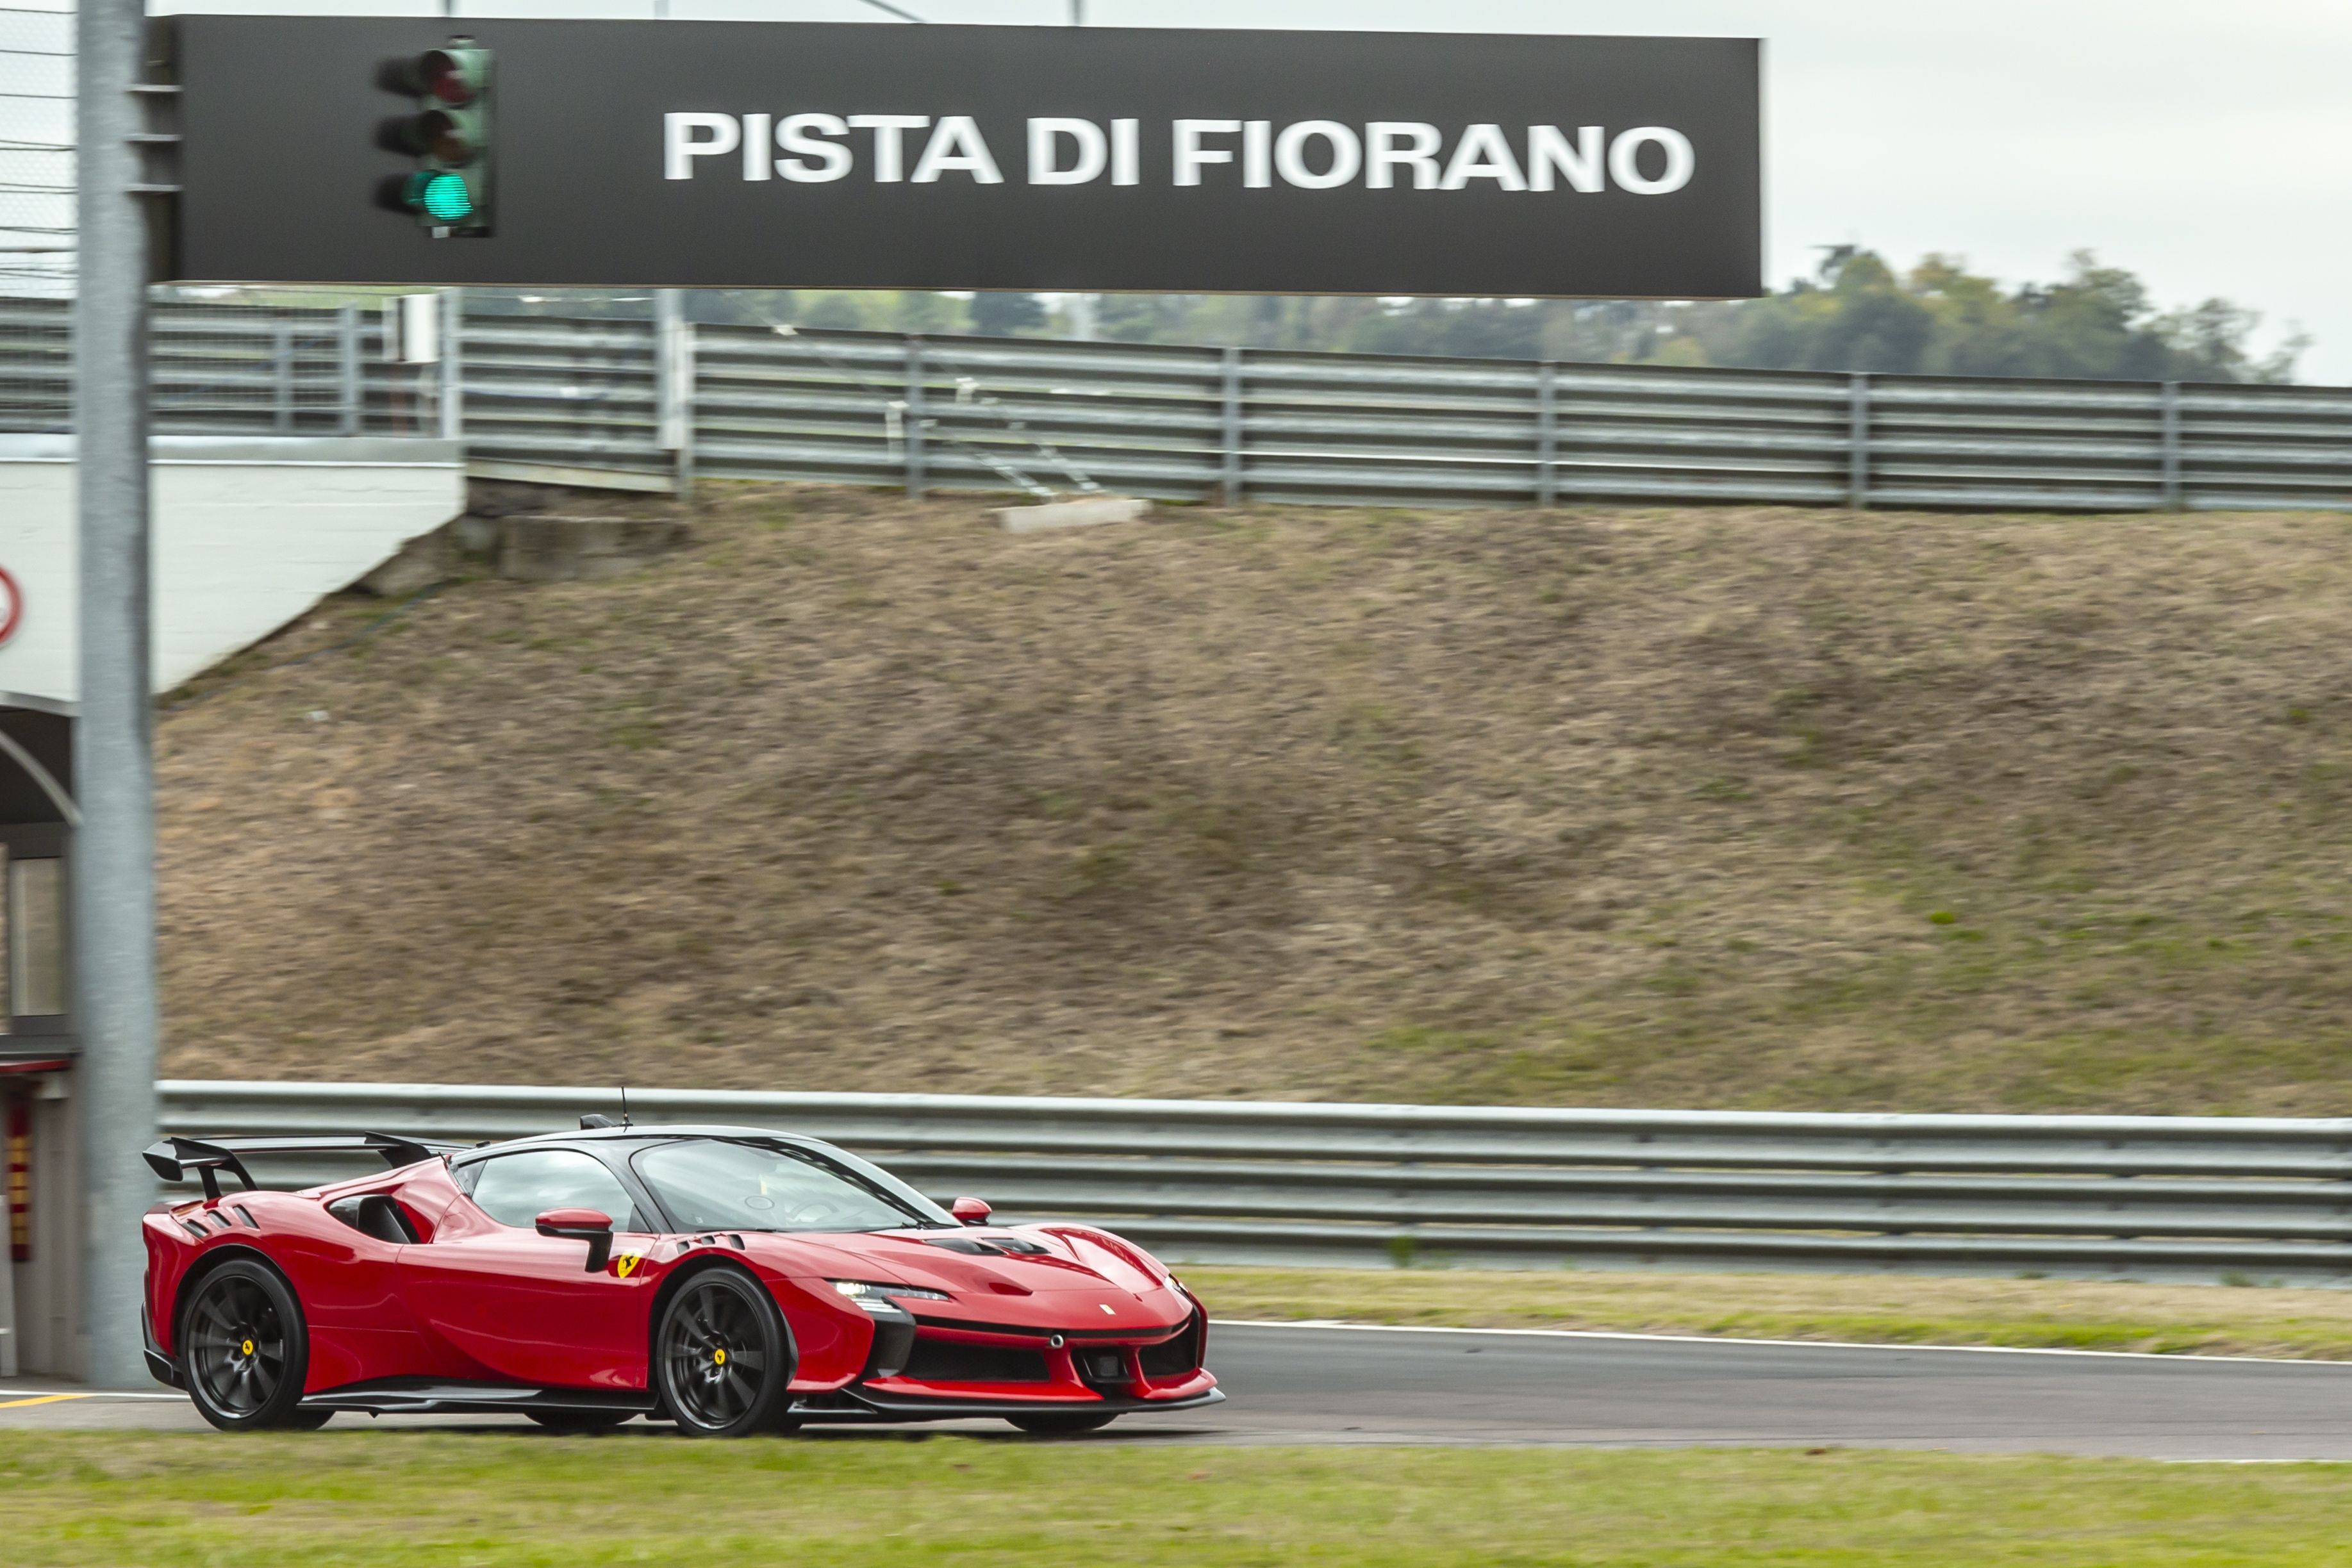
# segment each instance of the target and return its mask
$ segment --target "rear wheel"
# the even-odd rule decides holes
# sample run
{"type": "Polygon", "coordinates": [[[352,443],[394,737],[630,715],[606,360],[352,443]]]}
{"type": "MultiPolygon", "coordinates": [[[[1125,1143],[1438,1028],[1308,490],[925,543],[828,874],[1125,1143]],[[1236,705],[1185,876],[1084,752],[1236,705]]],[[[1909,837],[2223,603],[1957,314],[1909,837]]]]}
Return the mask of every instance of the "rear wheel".
{"type": "Polygon", "coordinates": [[[782,1426],[789,1420],[791,1379],[796,1362],[786,1324],[767,1290],[748,1275],[733,1268],[717,1268],[691,1278],[668,1302],[656,1337],[655,1372],[664,1408],[683,1433],[695,1436],[733,1437],[782,1426]]]}
{"type": "Polygon", "coordinates": [[[1099,1429],[1108,1426],[1117,1419],[1117,1413],[1063,1413],[1058,1412],[1006,1417],[1011,1425],[1026,1433],[1044,1436],[1072,1435],[1099,1429]]]}
{"type": "Polygon", "coordinates": [[[627,1421],[635,1413],[628,1411],[558,1410],[531,1410],[524,1412],[530,1420],[559,1434],[587,1435],[612,1429],[627,1421]]]}
{"type": "Polygon", "coordinates": [[[309,1429],[322,1425],[331,1412],[299,1408],[308,1367],[307,1327],[292,1291],[276,1271],[255,1260],[234,1259],[204,1276],[182,1311],[179,1335],[183,1369],[193,1402],[206,1420],[222,1430],[309,1429]]]}

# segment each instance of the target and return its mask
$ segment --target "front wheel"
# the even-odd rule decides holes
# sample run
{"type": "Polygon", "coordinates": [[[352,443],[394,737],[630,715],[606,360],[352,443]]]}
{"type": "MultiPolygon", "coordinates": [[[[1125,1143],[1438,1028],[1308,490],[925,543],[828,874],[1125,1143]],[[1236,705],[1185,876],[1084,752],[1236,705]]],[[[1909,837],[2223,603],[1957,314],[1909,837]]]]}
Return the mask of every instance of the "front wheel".
{"type": "Polygon", "coordinates": [[[331,1412],[300,1409],[308,1357],[307,1327],[293,1291],[276,1271],[257,1260],[238,1258],[223,1264],[202,1279],[182,1312],[178,1341],[187,1388],[200,1414],[220,1430],[303,1429],[321,1426],[331,1412]]]}
{"type": "Polygon", "coordinates": [[[732,1437],[782,1426],[790,1418],[790,1384],[796,1360],[787,1328],[768,1290],[747,1274],[731,1268],[717,1268],[691,1278],[668,1302],[655,1339],[655,1372],[663,1406],[681,1432],[690,1436],[732,1437]]]}
{"type": "Polygon", "coordinates": [[[1099,1429],[1108,1426],[1117,1419],[1117,1413],[1061,1413],[1057,1412],[1007,1417],[1011,1425],[1026,1433],[1043,1436],[1073,1435],[1099,1429]]]}

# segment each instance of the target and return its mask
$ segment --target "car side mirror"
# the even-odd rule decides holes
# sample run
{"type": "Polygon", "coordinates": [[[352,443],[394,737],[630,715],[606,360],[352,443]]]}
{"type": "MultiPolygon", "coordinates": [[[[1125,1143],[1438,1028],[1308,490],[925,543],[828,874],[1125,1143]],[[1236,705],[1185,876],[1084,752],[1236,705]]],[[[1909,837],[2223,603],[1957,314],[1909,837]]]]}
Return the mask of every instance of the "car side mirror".
{"type": "Polygon", "coordinates": [[[950,1215],[960,1223],[966,1226],[980,1226],[987,1223],[992,1212],[992,1206],[977,1197],[960,1197],[953,1199],[950,1207],[950,1215]]]}
{"type": "Polygon", "coordinates": [[[583,1240],[588,1244],[586,1272],[600,1273],[610,1260],[613,1239],[613,1220],[603,1212],[586,1208],[560,1208],[541,1212],[534,1224],[538,1234],[553,1239],[583,1240]]]}

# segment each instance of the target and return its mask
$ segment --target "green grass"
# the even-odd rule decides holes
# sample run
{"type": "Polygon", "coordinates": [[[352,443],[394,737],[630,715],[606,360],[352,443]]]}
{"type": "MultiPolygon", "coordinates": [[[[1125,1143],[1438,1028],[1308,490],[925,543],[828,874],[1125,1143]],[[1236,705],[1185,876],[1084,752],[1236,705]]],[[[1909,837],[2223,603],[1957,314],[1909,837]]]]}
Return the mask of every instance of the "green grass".
{"type": "Polygon", "coordinates": [[[1444,1260],[1401,1249],[1395,1270],[1183,1267],[1182,1277],[1222,1320],[1335,1320],[1404,1325],[1562,1329],[1863,1343],[1979,1345],[2352,1360],[2352,1291],[2277,1288],[2247,1277],[2221,1286],[2018,1279],[1955,1279],[1900,1275],[1699,1274],[1640,1271],[1479,1271],[1421,1266],[1444,1260]]]}
{"type": "Polygon", "coordinates": [[[509,1435],[341,1432],[235,1440],[194,1435],[17,1433],[0,1436],[0,1490],[14,1564],[184,1565],[299,1561],[305,1568],[610,1563],[876,1564],[1500,1565],[2190,1565],[2341,1563],[2352,1530],[2352,1466],[2181,1466],[2137,1461],[1817,1450],[1599,1452],[1550,1449],[1216,1448],[966,1439],[795,1439],[699,1445],[648,1430],[590,1440],[509,1435]]]}

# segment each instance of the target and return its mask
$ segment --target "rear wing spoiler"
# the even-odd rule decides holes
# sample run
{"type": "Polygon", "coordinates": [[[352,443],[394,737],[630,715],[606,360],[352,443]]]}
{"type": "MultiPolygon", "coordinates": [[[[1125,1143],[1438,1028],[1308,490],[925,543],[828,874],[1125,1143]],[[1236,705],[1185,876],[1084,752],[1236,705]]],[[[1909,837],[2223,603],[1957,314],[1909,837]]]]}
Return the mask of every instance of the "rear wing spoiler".
{"type": "Polygon", "coordinates": [[[227,1136],[205,1138],[166,1137],[142,1152],[145,1162],[166,1182],[180,1182],[193,1170],[201,1181],[207,1199],[220,1197],[217,1171],[226,1170],[237,1177],[248,1192],[257,1187],[241,1155],[364,1154],[381,1156],[389,1167],[396,1168],[469,1148],[470,1145],[369,1133],[361,1134],[266,1137],[227,1136]]]}

